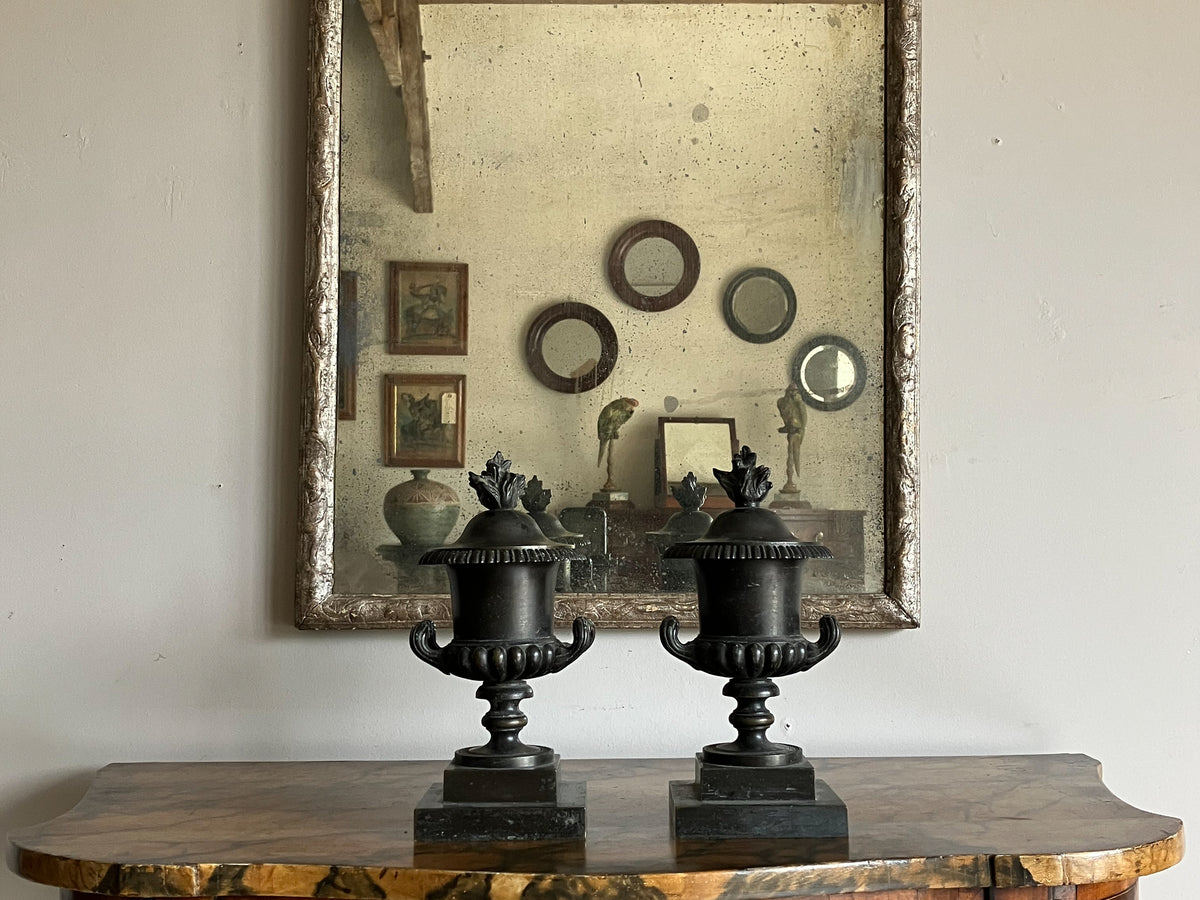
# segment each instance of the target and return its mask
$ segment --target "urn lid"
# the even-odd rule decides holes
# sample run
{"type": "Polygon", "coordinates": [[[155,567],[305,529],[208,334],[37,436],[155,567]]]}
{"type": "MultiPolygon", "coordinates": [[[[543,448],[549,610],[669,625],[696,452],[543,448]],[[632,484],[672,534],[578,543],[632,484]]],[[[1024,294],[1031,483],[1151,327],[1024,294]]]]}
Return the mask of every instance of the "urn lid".
{"type": "Polygon", "coordinates": [[[738,455],[733,457],[731,471],[712,470],[729,498],[734,502],[735,508],[718,516],[703,536],[695,540],[675,544],[664,551],[664,558],[689,559],[830,559],[832,555],[828,548],[816,543],[798,541],[777,513],[759,506],[772,487],[769,467],[757,465],[757,456],[744,445],[738,455]]]}
{"type": "Polygon", "coordinates": [[[671,487],[671,494],[680,505],[681,509],[670,517],[660,530],[646,533],[649,537],[667,542],[674,540],[686,541],[703,536],[713,522],[713,516],[700,510],[707,498],[707,488],[699,483],[694,473],[689,471],[679,484],[671,487]]]}
{"type": "Polygon", "coordinates": [[[511,462],[497,452],[481,474],[469,473],[469,482],[485,508],[468,522],[458,540],[452,544],[430,550],[420,557],[420,564],[484,564],[547,563],[573,558],[576,552],[570,546],[548,539],[529,514],[516,508],[518,498],[526,484],[525,476],[510,472],[511,462]]]}
{"type": "Polygon", "coordinates": [[[568,531],[558,518],[547,510],[552,494],[551,489],[544,487],[538,476],[534,475],[528,481],[520,496],[521,501],[544,535],[552,540],[573,544],[585,535],[568,531]]]}

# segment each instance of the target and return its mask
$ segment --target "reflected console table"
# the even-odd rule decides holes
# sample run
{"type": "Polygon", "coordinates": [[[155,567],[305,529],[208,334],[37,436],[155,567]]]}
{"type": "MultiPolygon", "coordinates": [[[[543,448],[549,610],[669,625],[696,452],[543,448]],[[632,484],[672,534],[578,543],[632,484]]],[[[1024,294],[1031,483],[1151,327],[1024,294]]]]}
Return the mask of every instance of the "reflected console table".
{"type": "Polygon", "coordinates": [[[62,898],[284,897],[359,900],[768,900],[787,897],[855,894],[854,900],[1099,900],[1135,897],[1137,879],[1175,864],[1184,853],[1181,821],[1137,810],[1114,797],[1102,784],[1097,762],[1082,755],[819,759],[813,765],[849,806],[850,836],[835,841],[742,841],[672,843],[668,825],[667,782],[693,777],[692,760],[565,760],[563,775],[588,781],[588,835],[586,841],[562,844],[416,845],[411,841],[413,805],[441,775],[442,762],[118,763],[102,770],[79,805],[51,822],[9,835],[9,865],[25,878],[62,889],[62,898]]]}

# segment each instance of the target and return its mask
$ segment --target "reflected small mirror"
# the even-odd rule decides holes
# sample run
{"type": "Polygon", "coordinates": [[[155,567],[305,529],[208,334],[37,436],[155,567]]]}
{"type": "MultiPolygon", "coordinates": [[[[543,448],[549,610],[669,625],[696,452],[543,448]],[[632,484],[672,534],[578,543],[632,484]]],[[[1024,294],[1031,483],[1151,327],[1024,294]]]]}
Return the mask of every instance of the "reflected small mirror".
{"type": "Polygon", "coordinates": [[[601,340],[594,327],[579,319],[563,319],[549,326],[542,341],[542,356],[551,371],[565,378],[578,379],[587,375],[595,369],[602,353],[601,340]]]}
{"type": "Polygon", "coordinates": [[[699,278],[700,264],[698,248],[689,235],[677,225],[663,220],[649,220],[636,223],[619,236],[613,246],[608,259],[608,277],[613,289],[622,300],[635,308],[646,311],[662,311],[678,305],[691,293],[699,278]]]}
{"type": "Polygon", "coordinates": [[[714,468],[728,469],[729,459],[737,453],[738,443],[734,418],[695,417],[659,417],[658,423],[656,500],[659,506],[674,508],[680,504],[670,496],[671,485],[681,483],[689,472],[694,473],[699,483],[710,488],[704,506],[708,508],[732,507],[731,503],[715,481],[714,468]]]}
{"type": "Polygon", "coordinates": [[[767,268],[752,268],[739,273],[731,282],[724,293],[723,310],[728,327],[739,337],[751,343],[768,343],[779,339],[790,329],[796,314],[796,296],[790,283],[780,272],[767,268]]]}
{"type": "Polygon", "coordinates": [[[792,376],[805,402],[814,408],[825,411],[835,411],[848,407],[862,394],[865,383],[865,362],[859,350],[849,340],[833,335],[821,335],[805,343],[796,354],[792,368],[792,376]]]}
{"type": "Polygon", "coordinates": [[[638,242],[629,249],[624,262],[624,270],[627,282],[638,292],[647,296],[660,297],[677,287],[684,277],[684,256],[672,242],[660,237],[648,237],[638,242]]]}
{"type": "Polygon", "coordinates": [[[574,301],[566,301],[551,306],[541,312],[530,326],[526,336],[526,361],[535,377],[546,386],[563,393],[580,393],[594,388],[608,378],[614,368],[618,347],[615,331],[607,318],[592,306],[574,301]]]}

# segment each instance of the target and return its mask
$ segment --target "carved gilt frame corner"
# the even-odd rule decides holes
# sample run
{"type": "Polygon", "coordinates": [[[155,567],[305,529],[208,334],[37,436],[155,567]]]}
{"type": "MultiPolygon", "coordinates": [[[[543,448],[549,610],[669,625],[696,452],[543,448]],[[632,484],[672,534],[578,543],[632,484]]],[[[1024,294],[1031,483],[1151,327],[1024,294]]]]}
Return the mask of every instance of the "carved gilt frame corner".
{"type": "MultiPolygon", "coordinates": [[[[339,262],[339,166],[342,0],[309,0],[308,141],[301,437],[295,625],[302,629],[401,629],[425,618],[448,624],[450,612],[448,597],[334,593],[334,455],[336,443],[336,339],[339,262]]],[[[885,73],[884,470],[885,550],[883,592],[806,597],[805,622],[812,623],[823,614],[835,614],[844,627],[876,629],[916,628],[920,625],[918,419],[921,29],[921,0],[885,0],[885,73]]],[[[695,597],[686,594],[560,595],[555,615],[564,622],[585,614],[607,628],[656,628],[664,615],[676,615],[686,623],[695,621],[695,597]]]]}

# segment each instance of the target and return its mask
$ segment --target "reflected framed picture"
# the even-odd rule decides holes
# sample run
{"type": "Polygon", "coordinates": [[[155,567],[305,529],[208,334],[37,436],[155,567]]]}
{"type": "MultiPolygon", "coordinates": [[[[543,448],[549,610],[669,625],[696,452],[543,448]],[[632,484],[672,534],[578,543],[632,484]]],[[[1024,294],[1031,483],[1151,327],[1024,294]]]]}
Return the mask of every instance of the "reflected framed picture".
{"type": "Polygon", "coordinates": [[[468,321],[468,269],[466,263],[390,262],[388,266],[388,352],[392,354],[424,354],[465,355],[467,351],[468,321]]]}
{"type": "Polygon", "coordinates": [[[405,467],[462,468],[465,464],[465,376],[460,374],[389,374],[384,376],[384,465],[405,467]]]}
{"type": "Polygon", "coordinates": [[[680,482],[690,472],[694,473],[699,483],[709,488],[704,508],[727,508],[732,506],[712,474],[714,468],[725,470],[730,468],[732,458],[738,450],[734,418],[678,417],[658,417],[657,506],[674,508],[679,505],[670,494],[671,486],[680,482]]]}
{"type": "Polygon", "coordinates": [[[356,420],[356,401],[358,370],[358,334],[357,330],[359,277],[358,272],[342,270],[339,277],[337,352],[337,419],[342,420],[356,420]]]}

